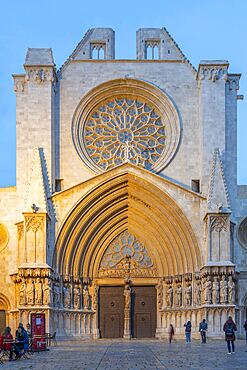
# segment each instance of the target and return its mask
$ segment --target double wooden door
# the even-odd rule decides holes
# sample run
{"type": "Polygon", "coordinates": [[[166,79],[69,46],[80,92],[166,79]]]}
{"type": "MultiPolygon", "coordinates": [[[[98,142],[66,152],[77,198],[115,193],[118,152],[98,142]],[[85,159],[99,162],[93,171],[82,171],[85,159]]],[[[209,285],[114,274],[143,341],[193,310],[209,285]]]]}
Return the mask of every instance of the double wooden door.
{"type": "MultiPolygon", "coordinates": [[[[152,286],[132,286],[131,303],[131,335],[135,338],[143,338],[154,337],[156,328],[156,289],[152,286]]],[[[122,338],[124,331],[124,287],[100,287],[99,296],[99,325],[100,333],[102,338],[122,338]]]]}

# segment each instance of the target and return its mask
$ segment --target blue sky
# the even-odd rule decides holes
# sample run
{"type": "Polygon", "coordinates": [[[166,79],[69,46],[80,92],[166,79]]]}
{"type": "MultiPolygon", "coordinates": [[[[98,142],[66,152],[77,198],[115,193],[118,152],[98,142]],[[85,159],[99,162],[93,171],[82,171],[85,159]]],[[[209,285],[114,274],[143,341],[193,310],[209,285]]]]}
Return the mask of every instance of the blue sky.
{"type": "Polygon", "coordinates": [[[15,98],[11,73],[23,73],[23,65],[27,47],[52,47],[56,64],[58,69],[73,50],[88,28],[99,27],[112,27],[116,33],[116,58],[122,59],[135,58],[135,31],[141,27],[166,27],[187,57],[197,69],[200,60],[207,59],[228,59],[230,63],[229,71],[233,73],[242,73],[239,94],[245,94],[246,101],[238,101],[238,180],[239,184],[247,184],[247,90],[247,0],[209,0],[205,1],[183,0],[135,0],[101,0],[93,0],[89,1],[79,0],[61,1],[53,0],[38,2],[27,0],[11,0],[1,2],[0,27],[0,187],[15,185],[15,98]]]}

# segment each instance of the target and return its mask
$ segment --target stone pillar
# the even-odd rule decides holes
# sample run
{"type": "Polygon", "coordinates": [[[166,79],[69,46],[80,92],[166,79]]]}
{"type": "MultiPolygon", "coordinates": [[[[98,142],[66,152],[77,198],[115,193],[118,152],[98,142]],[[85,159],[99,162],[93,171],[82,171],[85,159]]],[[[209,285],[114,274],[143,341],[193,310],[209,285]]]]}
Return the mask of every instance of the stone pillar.
{"type": "Polygon", "coordinates": [[[129,284],[126,284],[124,290],[125,303],[124,314],[124,334],[123,338],[126,339],[131,339],[131,288],[129,284]]]}
{"type": "Polygon", "coordinates": [[[94,314],[92,318],[92,325],[93,337],[94,339],[98,339],[100,335],[99,336],[98,319],[98,313],[99,315],[98,308],[98,299],[99,287],[96,285],[95,284],[93,288],[92,303],[92,308],[94,312],[94,314]]]}

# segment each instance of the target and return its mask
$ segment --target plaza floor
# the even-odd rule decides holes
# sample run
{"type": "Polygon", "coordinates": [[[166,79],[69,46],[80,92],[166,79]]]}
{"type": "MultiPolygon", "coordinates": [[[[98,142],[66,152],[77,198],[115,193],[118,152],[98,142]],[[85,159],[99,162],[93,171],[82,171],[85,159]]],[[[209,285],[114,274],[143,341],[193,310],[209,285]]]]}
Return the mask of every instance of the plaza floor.
{"type": "Polygon", "coordinates": [[[4,370],[10,369],[29,370],[27,369],[48,370],[77,370],[110,369],[114,370],[120,369],[125,370],[158,369],[175,370],[173,369],[192,370],[211,370],[215,369],[222,370],[247,370],[247,346],[244,341],[240,340],[236,342],[236,353],[228,356],[225,341],[210,341],[206,344],[202,346],[197,340],[188,345],[181,341],[175,342],[169,345],[167,342],[156,340],[133,340],[129,341],[119,340],[98,340],[89,342],[80,342],[58,343],[58,347],[51,347],[49,351],[34,354],[30,359],[22,359],[10,363],[6,361],[0,368],[4,370]]]}

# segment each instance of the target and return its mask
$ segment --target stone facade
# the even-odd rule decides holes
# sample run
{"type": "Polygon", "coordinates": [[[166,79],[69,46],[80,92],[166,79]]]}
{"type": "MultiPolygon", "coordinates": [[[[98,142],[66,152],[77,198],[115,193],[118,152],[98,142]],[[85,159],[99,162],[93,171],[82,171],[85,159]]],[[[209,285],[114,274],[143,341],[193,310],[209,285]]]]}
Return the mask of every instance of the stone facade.
{"type": "Polygon", "coordinates": [[[29,322],[31,312],[45,312],[48,333],[56,331],[59,337],[99,337],[99,291],[101,286],[125,286],[124,337],[131,337],[131,286],[157,286],[157,318],[156,337],[166,336],[169,324],[173,323],[178,334],[183,334],[185,320],[191,320],[195,334],[202,318],[207,318],[209,325],[209,336],[222,336],[222,325],[228,315],[234,316],[239,327],[238,335],[243,335],[242,325],[247,313],[247,186],[237,186],[237,104],[240,74],[228,74],[228,61],[201,61],[197,70],[192,66],[166,29],[141,29],[137,31],[137,60],[115,60],[114,30],[98,28],[89,30],[60,69],[56,70],[51,49],[28,49],[24,66],[26,74],[13,76],[16,96],[17,182],[15,187],[0,189],[0,310],[5,311],[7,323],[14,329],[19,321],[29,322]]]}

